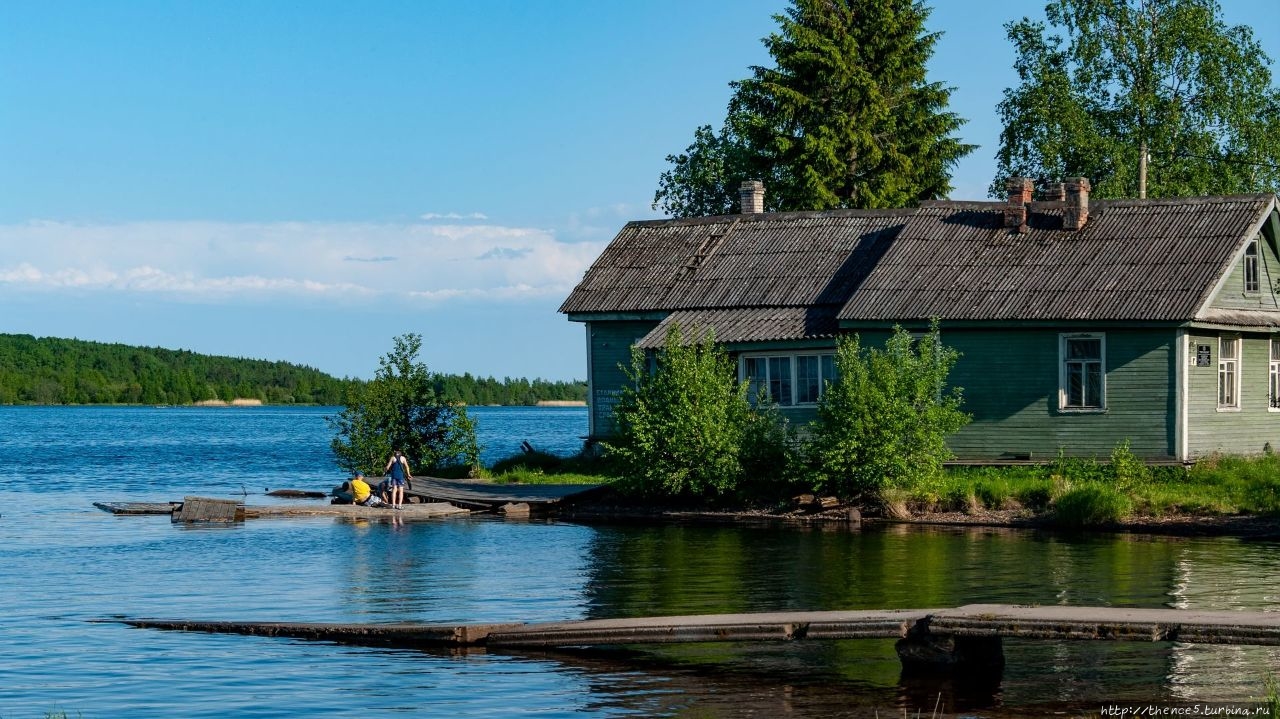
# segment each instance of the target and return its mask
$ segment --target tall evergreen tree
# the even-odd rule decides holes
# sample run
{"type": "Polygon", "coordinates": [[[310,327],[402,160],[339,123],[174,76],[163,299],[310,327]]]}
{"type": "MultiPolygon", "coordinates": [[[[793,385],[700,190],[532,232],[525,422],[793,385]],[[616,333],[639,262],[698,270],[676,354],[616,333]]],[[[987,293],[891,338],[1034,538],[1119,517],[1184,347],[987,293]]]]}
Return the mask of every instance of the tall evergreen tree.
{"type": "Polygon", "coordinates": [[[696,130],[694,143],[682,154],[667,157],[673,167],[662,174],[653,205],[677,216],[734,211],[738,208],[737,189],[742,180],[761,179],[767,184],[766,207],[771,210],[898,207],[949,193],[951,170],[957,161],[973,149],[953,135],[965,121],[946,109],[952,89],[926,80],[926,64],[940,35],[924,30],[930,11],[922,2],[911,0],[795,0],[785,15],[776,16],[780,30],[763,40],[777,66],[752,68],[752,77],[735,83],[724,128],[717,134],[707,125],[696,130]]]}
{"type": "Polygon", "coordinates": [[[1056,179],[1072,176],[1089,176],[1095,195],[1102,197],[1134,197],[1140,194],[1140,169],[1144,146],[1147,152],[1146,196],[1156,197],[1280,190],[1280,91],[1271,85],[1270,62],[1247,26],[1227,27],[1215,0],[1053,0],[1046,8],[1047,24],[1026,19],[1005,26],[1017,52],[1018,87],[1007,89],[998,110],[1004,123],[992,196],[1003,196],[1005,179],[1016,176],[1056,179]],[[1066,36],[1051,35],[1049,26],[1066,36]]]}

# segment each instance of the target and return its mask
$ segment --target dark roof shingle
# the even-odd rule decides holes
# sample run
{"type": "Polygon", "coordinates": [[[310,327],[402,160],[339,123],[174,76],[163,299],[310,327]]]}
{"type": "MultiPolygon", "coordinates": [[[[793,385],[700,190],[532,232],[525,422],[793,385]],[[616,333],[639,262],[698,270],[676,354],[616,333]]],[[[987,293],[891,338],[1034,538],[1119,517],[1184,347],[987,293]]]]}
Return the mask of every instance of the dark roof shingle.
{"type": "Polygon", "coordinates": [[[1003,203],[935,201],[910,210],[797,212],[628,223],[600,256],[560,308],[565,313],[681,312],[669,321],[696,321],[714,328],[720,342],[810,337],[815,330],[808,309],[826,318],[837,307],[839,321],[895,322],[937,318],[945,320],[1112,320],[1194,321],[1247,237],[1276,205],[1275,195],[1257,195],[1151,200],[1093,200],[1087,224],[1079,231],[1063,230],[1061,204],[1032,203],[1025,233],[1003,227],[1003,203]]]}
{"type": "Polygon", "coordinates": [[[831,338],[837,334],[836,306],[813,307],[774,307],[737,309],[679,310],[669,315],[635,345],[643,349],[658,349],[663,347],[669,328],[679,326],[682,337],[688,344],[703,341],[711,333],[717,343],[730,344],[763,341],[831,338]]]}
{"type": "Polygon", "coordinates": [[[913,210],[868,211],[843,210],[628,223],[595,262],[559,310],[566,313],[613,312],[830,304],[841,305],[889,244],[897,230],[911,217],[913,210]]]}
{"type": "Polygon", "coordinates": [[[1080,231],[1063,231],[1060,210],[1034,204],[1026,234],[1002,226],[1001,203],[930,203],[920,208],[838,314],[843,321],[901,321],[935,317],[948,320],[1192,320],[1227,269],[1246,235],[1275,200],[1270,194],[1245,196],[1160,200],[1093,201],[1087,223],[1080,231]]]}

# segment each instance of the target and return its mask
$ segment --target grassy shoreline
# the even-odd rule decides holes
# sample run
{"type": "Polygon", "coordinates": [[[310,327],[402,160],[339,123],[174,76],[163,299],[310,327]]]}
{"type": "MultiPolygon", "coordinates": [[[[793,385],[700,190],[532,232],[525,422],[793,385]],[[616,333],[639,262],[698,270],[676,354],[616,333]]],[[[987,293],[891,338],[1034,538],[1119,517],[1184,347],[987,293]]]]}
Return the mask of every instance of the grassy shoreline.
{"type": "MultiPolygon", "coordinates": [[[[631,497],[619,490],[610,501],[614,514],[637,516],[678,513],[738,514],[747,517],[846,517],[848,507],[858,507],[869,517],[926,524],[946,524],[1135,530],[1170,533],[1280,533],[1280,456],[1268,454],[1256,457],[1212,456],[1189,466],[1146,466],[1121,445],[1107,462],[1066,458],[1040,465],[969,467],[948,467],[941,476],[915,487],[886,489],[875,497],[864,497],[828,512],[811,510],[793,501],[744,496],[705,502],[647,497],[631,497]]],[[[578,456],[566,458],[534,452],[502,460],[483,473],[491,481],[530,484],[548,483],[609,484],[617,480],[602,460],[578,456]]],[[[792,496],[812,491],[794,486],[792,496]]]]}

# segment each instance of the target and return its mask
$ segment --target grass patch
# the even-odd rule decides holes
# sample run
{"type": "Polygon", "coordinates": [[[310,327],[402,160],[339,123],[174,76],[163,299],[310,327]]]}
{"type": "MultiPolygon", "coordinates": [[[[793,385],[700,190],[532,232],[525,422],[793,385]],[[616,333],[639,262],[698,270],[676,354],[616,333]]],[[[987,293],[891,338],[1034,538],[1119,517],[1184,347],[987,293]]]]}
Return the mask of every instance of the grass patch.
{"type": "Polygon", "coordinates": [[[1216,456],[1205,458],[1188,468],[1180,466],[1148,466],[1133,455],[1126,442],[1120,444],[1106,461],[1061,456],[1049,464],[990,467],[951,467],[931,482],[895,492],[892,504],[925,511],[977,513],[983,511],[1025,509],[1058,517],[1064,523],[1080,526],[1113,521],[1132,514],[1148,516],[1266,514],[1280,513],[1280,456],[1269,454],[1256,457],[1216,456]]]}
{"type": "Polygon", "coordinates": [[[1088,482],[1067,491],[1055,500],[1053,507],[1053,517],[1060,523],[1067,526],[1081,527],[1115,523],[1129,515],[1132,510],[1132,502],[1127,496],[1113,486],[1096,482],[1088,482]]]}
{"type": "Polygon", "coordinates": [[[551,474],[520,468],[515,468],[492,477],[493,481],[504,483],[531,484],[601,484],[610,482],[614,478],[601,475],[593,475],[574,473],[561,473],[551,474]]]}
{"type": "Polygon", "coordinates": [[[566,457],[539,451],[524,452],[499,460],[483,472],[482,476],[498,482],[526,484],[598,484],[611,482],[616,477],[607,461],[593,454],[581,453],[566,457]]]}

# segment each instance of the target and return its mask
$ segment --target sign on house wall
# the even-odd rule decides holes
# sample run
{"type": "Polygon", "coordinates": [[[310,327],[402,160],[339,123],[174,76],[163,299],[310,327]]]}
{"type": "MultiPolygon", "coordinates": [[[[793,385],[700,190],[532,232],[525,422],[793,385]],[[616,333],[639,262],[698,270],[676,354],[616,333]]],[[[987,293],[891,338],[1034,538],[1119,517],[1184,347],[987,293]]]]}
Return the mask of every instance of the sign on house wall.
{"type": "Polygon", "coordinates": [[[1200,367],[1207,367],[1211,366],[1211,345],[1207,344],[1197,344],[1195,347],[1195,366],[1200,367]]]}

